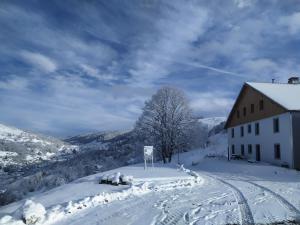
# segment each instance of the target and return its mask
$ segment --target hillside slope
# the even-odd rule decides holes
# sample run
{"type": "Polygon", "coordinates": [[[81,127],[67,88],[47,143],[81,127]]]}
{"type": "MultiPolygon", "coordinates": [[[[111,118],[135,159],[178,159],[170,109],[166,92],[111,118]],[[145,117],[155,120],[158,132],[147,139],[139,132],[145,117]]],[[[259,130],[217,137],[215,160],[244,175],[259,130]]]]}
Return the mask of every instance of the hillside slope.
{"type": "Polygon", "coordinates": [[[74,145],[71,145],[58,139],[51,137],[36,134],[29,132],[24,131],[19,129],[0,124],[0,166],[3,167],[10,165],[25,165],[37,163],[46,160],[50,160],[54,157],[58,157],[60,155],[66,154],[78,149],[78,147],[74,145]]]}

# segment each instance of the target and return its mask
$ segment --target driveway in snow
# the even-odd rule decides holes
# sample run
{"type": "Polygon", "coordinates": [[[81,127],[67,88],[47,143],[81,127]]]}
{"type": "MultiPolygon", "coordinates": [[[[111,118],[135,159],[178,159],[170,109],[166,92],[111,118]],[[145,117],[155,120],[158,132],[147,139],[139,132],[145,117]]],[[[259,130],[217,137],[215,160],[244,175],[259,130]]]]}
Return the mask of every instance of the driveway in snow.
{"type": "MultiPolygon", "coordinates": [[[[42,224],[124,224],[134,224],[138,225],[145,224],[160,224],[164,225],[171,224],[276,224],[280,223],[291,224],[296,224],[300,217],[300,173],[296,171],[260,163],[249,163],[242,161],[228,161],[224,159],[206,158],[197,165],[188,167],[198,174],[196,178],[194,173],[173,168],[160,167],[145,172],[141,166],[121,168],[117,170],[137,178],[134,187],[112,187],[108,185],[97,185],[99,175],[95,175],[78,180],[72,183],[34,197],[33,200],[41,203],[46,207],[48,215],[42,224]],[[100,189],[110,194],[99,194],[99,186],[107,189],[100,189]]],[[[17,217],[16,211],[23,203],[19,202],[0,208],[1,215],[11,214],[17,217]]]]}

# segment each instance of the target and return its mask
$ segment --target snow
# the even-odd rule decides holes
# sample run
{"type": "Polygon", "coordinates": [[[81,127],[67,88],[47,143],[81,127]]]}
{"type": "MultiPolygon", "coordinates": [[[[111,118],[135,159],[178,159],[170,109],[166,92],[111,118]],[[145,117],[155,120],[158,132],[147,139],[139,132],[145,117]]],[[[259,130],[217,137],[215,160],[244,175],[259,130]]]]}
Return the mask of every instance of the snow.
{"type": "Polygon", "coordinates": [[[16,128],[11,127],[1,124],[0,125],[0,138],[1,138],[11,135],[15,135],[15,136],[19,135],[23,133],[23,131],[16,128]]]}
{"type": "Polygon", "coordinates": [[[39,222],[43,222],[43,221],[45,218],[46,211],[44,207],[44,206],[39,203],[36,203],[31,200],[27,200],[24,205],[23,208],[23,220],[24,220],[26,224],[34,224],[39,222]]]}
{"type": "MultiPolygon", "coordinates": [[[[226,155],[227,151],[226,134],[220,133],[209,138],[210,145],[206,148],[183,153],[179,157],[180,166],[176,165],[177,160],[174,156],[174,163],[165,165],[159,163],[145,171],[142,164],[138,164],[119,168],[85,177],[43,193],[37,194],[30,198],[32,204],[41,204],[45,209],[44,219],[35,224],[77,225],[82,224],[107,224],[111,225],[124,224],[195,224],[272,224],[288,222],[295,225],[300,219],[300,172],[294,170],[278,167],[265,163],[251,163],[241,160],[235,160],[227,161],[226,155]],[[99,184],[100,179],[104,176],[113,178],[125,176],[133,178],[131,185],[121,185],[117,186],[106,184],[99,184]]],[[[23,224],[21,219],[24,212],[26,201],[20,201],[0,208],[0,224],[23,224]]]]}
{"type": "Polygon", "coordinates": [[[276,102],[281,105],[288,110],[300,110],[300,103],[299,99],[300,93],[300,85],[296,84],[289,84],[269,83],[263,83],[247,82],[246,84],[250,85],[252,87],[262,93],[276,102]]]}
{"type": "Polygon", "coordinates": [[[208,118],[203,118],[198,120],[198,122],[202,123],[204,125],[209,129],[207,130],[210,130],[217,125],[221,123],[226,121],[226,117],[206,117],[208,118]]]}
{"type": "MultiPolygon", "coordinates": [[[[109,172],[114,180],[122,175],[131,180],[131,177],[135,177],[131,185],[126,185],[116,186],[105,184],[99,184],[100,178],[105,174],[103,173],[97,174],[80,179],[68,184],[59,187],[47,192],[32,197],[32,201],[41,203],[43,205],[47,208],[46,221],[42,224],[52,224],[56,222],[59,224],[60,220],[78,213],[81,211],[111,203],[111,202],[124,200],[144,195],[153,192],[159,192],[169,190],[185,188],[189,188],[195,185],[201,186],[201,180],[197,179],[183,171],[179,170],[174,166],[170,167],[165,167],[159,164],[158,167],[150,168],[144,171],[143,164],[115,169],[109,172]]],[[[0,211],[0,215],[13,214],[19,211],[25,201],[20,201],[1,208],[0,211]]],[[[20,215],[17,215],[15,219],[16,221],[20,220],[20,215]]]]}
{"type": "Polygon", "coordinates": [[[0,151],[0,157],[15,156],[19,155],[17,154],[19,153],[7,151],[0,151]]]}
{"type": "Polygon", "coordinates": [[[71,153],[74,149],[78,150],[78,146],[69,145],[57,139],[50,137],[39,135],[29,132],[23,131],[19,129],[0,124],[0,166],[19,165],[27,164],[29,163],[33,164],[42,160],[52,160],[55,156],[59,157],[65,153],[71,153]]]}

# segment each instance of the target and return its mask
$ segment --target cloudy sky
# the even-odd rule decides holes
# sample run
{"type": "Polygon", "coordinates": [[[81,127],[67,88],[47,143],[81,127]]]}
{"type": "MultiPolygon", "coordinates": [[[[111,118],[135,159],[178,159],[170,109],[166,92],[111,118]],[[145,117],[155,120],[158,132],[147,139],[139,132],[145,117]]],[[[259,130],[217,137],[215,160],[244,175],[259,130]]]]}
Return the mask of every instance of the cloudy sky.
{"type": "Polygon", "coordinates": [[[144,102],[161,86],[170,85],[183,89],[188,97],[195,114],[205,116],[226,116],[243,82],[248,81],[269,81],[273,78],[284,83],[290,75],[300,74],[300,1],[285,0],[271,1],[232,0],[208,1],[126,0],[97,1],[91,0],[73,1],[1,0],[0,5],[0,123],[60,137],[97,130],[130,129],[139,115],[144,102]]]}

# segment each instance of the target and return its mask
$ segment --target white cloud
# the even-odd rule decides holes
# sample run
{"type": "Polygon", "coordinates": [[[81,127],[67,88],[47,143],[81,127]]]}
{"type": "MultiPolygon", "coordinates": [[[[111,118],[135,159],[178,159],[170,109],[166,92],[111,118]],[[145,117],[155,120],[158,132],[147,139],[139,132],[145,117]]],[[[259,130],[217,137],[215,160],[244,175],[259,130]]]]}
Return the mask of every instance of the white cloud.
{"type": "Polygon", "coordinates": [[[226,116],[233,104],[234,100],[232,97],[230,97],[228,92],[225,92],[213,91],[211,92],[207,92],[191,93],[191,99],[190,104],[192,109],[199,114],[206,115],[211,115],[226,116]]]}
{"type": "Polygon", "coordinates": [[[259,58],[261,59],[250,59],[244,62],[243,64],[244,68],[250,72],[251,73],[256,74],[271,73],[278,70],[278,66],[276,63],[269,59],[263,58],[259,58]]]}
{"type": "Polygon", "coordinates": [[[103,81],[110,81],[115,80],[118,78],[113,75],[108,73],[104,73],[100,71],[96,68],[86,64],[82,64],[80,65],[84,72],[89,76],[97,79],[103,81]]]}
{"type": "MultiPolygon", "coordinates": [[[[101,88],[88,86],[79,76],[57,76],[53,77],[47,77],[47,86],[50,92],[40,93],[30,89],[21,90],[12,88],[6,91],[6,95],[0,95],[0,99],[3,104],[1,108],[0,121],[6,121],[8,124],[17,125],[16,123],[22,124],[22,127],[26,127],[39,132],[55,135],[76,134],[76,132],[98,130],[115,130],[131,128],[136,120],[140,113],[139,109],[143,106],[145,99],[149,97],[148,92],[141,89],[132,88],[123,86],[119,87],[117,85],[112,87],[106,86],[101,88]],[[27,107],[20,107],[21,105],[27,107]]],[[[37,82],[32,80],[28,79],[28,82],[37,82]]]]}
{"type": "Polygon", "coordinates": [[[43,71],[48,73],[53,72],[57,69],[57,65],[56,64],[53,60],[46,56],[39,53],[26,51],[21,51],[20,54],[23,59],[28,63],[35,67],[43,71]]]}
{"type": "Polygon", "coordinates": [[[28,84],[28,80],[25,79],[20,77],[14,76],[14,77],[5,81],[3,80],[2,82],[0,79],[0,89],[5,90],[9,90],[16,91],[25,90],[27,88],[28,84]]]}
{"type": "Polygon", "coordinates": [[[237,6],[239,8],[243,8],[248,7],[252,5],[252,0],[234,0],[234,2],[237,6]]]}
{"type": "Polygon", "coordinates": [[[135,45],[128,63],[131,68],[129,71],[132,76],[132,82],[142,86],[149,85],[161,78],[168,76],[176,68],[173,68],[174,62],[179,61],[186,60],[191,56],[193,43],[195,41],[205,32],[205,28],[208,17],[208,13],[206,9],[199,5],[185,2],[175,2],[164,8],[161,16],[154,21],[155,34],[150,34],[144,37],[140,43],[140,38],[135,45]]]}
{"type": "Polygon", "coordinates": [[[279,24],[287,27],[290,33],[291,34],[293,35],[298,33],[300,30],[300,12],[296,12],[291,15],[282,17],[279,20],[279,24]]]}

